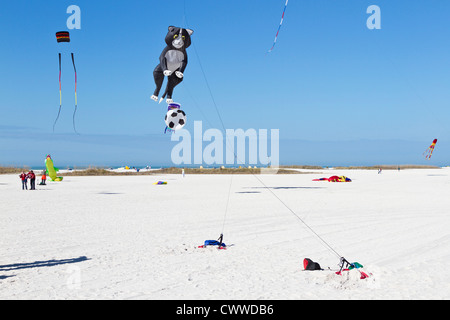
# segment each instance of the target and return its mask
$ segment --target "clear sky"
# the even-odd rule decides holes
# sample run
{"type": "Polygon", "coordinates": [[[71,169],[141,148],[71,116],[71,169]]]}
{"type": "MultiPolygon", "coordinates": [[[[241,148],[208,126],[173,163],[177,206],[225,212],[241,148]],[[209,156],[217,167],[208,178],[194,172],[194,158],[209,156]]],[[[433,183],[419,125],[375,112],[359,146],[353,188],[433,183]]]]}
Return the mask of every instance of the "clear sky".
{"type": "Polygon", "coordinates": [[[216,1],[195,0],[65,1],[61,0],[31,1],[3,1],[0,10],[0,165],[41,165],[49,152],[61,165],[170,165],[170,151],[174,144],[164,130],[165,103],[158,104],[149,99],[154,87],[152,72],[165,45],[164,39],[169,25],[188,27],[194,30],[191,47],[187,49],[189,60],[183,81],[174,91],[174,100],[181,103],[188,116],[187,130],[192,130],[194,120],[203,121],[204,128],[222,128],[213,100],[227,129],[280,129],[280,160],[281,164],[360,165],[407,163],[447,165],[450,154],[449,102],[450,2],[446,0],[290,0],[274,50],[269,54],[286,0],[238,0],[216,1]],[[55,31],[67,30],[66,22],[70,15],[66,11],[71,4],[81,8],[81,30],[70,30],[71,43],[56,43],[55,31]],[[74,108],[74,75],[70,55],[74,52],[78,78],[78,109],[76,119],[78,135],[73,132],[72,115],[74,108]],[[381,8],[381,30],[368,30],[366,22],[370,15],[365,12],[371,4],[381,8]],[[59,107],[58,52],[62,52],[62,110],[54,134],[52,129],[59,107]],[[435,137],[440,139],[430,162],[423,161],[422,153],[435,137]]]}

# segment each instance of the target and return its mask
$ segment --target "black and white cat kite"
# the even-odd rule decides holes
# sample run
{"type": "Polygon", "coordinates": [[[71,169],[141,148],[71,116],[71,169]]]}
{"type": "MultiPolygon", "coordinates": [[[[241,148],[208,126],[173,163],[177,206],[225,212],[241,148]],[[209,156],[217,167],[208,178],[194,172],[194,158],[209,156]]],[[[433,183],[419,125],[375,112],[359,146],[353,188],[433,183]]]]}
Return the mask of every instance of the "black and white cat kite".
{"type": "Polygon", "coordinates": [[[165,97],[168,104],[173,102],[172,96],[175,86],[182,82],[184,76],[184,72],[188,62],[186,50],[191,44],[191,40],[190,36],[193,34],[193,30],[180,28],[179,27],[169,26],[165,41],[167,45],[162,52],[159,58],[160,62],[153,71],[154,80],[156,85],[156,89],[151,97],[152,100],[157,101],[165,76],[167,77],[167,83],[165,91],[159,102],[161,102],[165,97]]]}

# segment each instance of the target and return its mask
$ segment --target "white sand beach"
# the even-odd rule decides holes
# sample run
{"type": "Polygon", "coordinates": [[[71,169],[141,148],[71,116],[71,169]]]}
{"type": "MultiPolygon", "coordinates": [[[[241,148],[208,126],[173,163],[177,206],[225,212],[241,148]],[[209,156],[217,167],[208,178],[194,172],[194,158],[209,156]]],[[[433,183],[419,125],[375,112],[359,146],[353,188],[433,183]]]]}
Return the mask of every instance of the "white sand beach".
{"type": "Polygon", "coordinates": [[[450,266],[450,216],[449,212],[450,168],[435,169],[385,170],[380,174],[373,170],[318,170],[316,174],[250,175],[177,175],[89,176],[66,176],[62,182],[50,182],[32,191],[22,191],[18,175],[0,175],[1,230],[0,299],[301,299],[450,299],[450,285],[447,272],[450,266]],[[359,262],[370,277],[361,281],[357,269],[340,276],[335,274],[340,258],[326,246],[279,201],[277,196],[338,253],[351,262],[359,262]],[[197,248],[206,240],[217,239],[222,231],[227,250],[197,248]],[[347,183],[316,182],[311,179],[343,174],[353,180],[347,183]],[[324,271],[302,271],[304,257],[320,263],[324,271]],[[167,181],[167,185],[153,185],[158,181],[167,181]],[[276,196],[266,189],[259,178],[276,196]]]}

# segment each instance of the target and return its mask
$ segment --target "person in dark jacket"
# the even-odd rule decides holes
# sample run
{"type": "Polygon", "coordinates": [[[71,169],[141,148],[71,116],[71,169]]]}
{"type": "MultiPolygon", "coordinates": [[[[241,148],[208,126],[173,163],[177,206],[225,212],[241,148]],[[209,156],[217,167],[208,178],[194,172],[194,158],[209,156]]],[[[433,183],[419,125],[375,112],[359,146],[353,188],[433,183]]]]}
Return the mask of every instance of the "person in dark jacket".
{"type": "Polygon", "coordinates": [[[32,171],[34,170],[30,170],[30,171],[27,175],[30,180],[30,190],[35,190],[35,182],[36,176],[34,172],[32,171]]]}

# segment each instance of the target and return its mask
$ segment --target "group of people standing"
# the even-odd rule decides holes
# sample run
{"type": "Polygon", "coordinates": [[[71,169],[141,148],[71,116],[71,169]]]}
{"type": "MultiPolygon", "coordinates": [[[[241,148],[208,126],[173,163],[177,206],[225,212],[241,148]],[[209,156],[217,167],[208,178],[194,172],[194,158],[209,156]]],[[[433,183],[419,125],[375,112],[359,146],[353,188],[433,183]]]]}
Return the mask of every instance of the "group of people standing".
{"type": "MultiPolygon", "coordinates": [[[[35,186],[36,174],[32,171],[34,170],[31,170],[27,173],[24,172],[26,171],[22,171],[22,172],[19,176],[22,182],[22,190],[28,190],[28,185],[27,187],[28,178],[30,181],[30,190],[35,190],[35,186]]],[[[45,169],[42,174],[41,182],[40,185],[46,185],[46,174],[45,169]]]]}

